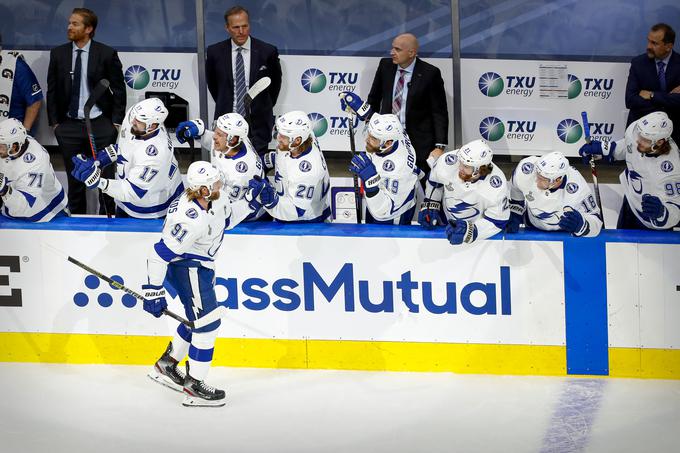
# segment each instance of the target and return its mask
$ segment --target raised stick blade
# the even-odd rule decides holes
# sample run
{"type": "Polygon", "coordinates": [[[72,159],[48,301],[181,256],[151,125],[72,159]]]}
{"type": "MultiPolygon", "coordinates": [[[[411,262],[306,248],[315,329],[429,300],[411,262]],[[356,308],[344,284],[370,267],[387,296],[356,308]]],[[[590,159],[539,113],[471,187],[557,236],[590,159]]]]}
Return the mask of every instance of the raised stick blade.
{"type": "Polygon", "coordinates": [[[99,98],[103,95],[105,91],[109,89],[110,83],[107,79],[101,79],[92,91],[84,106],[84,112],[86,116],[89,116],[89,113],[99,98]]]}
{"type": "Polygon", "coordinates": [[[257,96],[268,87],[271,83],[271,79],[265,76],[258,80],[246,93],[245,97],[245,101],[249,103],[257,96]]]}

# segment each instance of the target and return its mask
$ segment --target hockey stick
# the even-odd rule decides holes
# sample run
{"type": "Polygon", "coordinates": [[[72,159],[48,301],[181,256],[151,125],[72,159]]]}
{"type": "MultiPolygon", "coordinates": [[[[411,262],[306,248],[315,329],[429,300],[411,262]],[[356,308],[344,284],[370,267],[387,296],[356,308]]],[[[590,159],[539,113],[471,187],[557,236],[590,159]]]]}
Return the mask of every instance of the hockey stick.
{"type": "MultiPolygon", "coordinates": [[[[101,79],[94,89],[91,93],[84,106],[84,115],[86,128],[92,154],[94,160],[96,160],[96,149],[95,140],[92,128],[90,115],[91,111],[95,104],[108,89],[109,89],[110,83],[107,79],[101,79]]],[[[104,196],[102,191],[98,188],[99,196],[99,201],[102,205],[107,216],[107,218],[111,218],[111,213],[109,213],[104,200],[104,196]]]]}
{"type": "MultiPolygon", "coordinates": [[[[353,177],[353,181],[355,198],[355,205],[357,221],[357,225],[362,223],[362,208],[361,191],[358,179],[358,175],[356,173],[352,173],[353,177]]],[[[356,148],[355,141],[354,128],[353,124],[354,122],[355,116],[353,112],[349,112],[347,116],[349,133],[350,147],[352,157],[356,156],[356,148]]]]}
{"type": "MultiPolygon", "coordinates": [[[[162,313],[180,322],[190,328],[197,329],[205,326],[222,318],[226,311],[226,307],[220,306],[214,310],[195,321],[189,321],[167,309],[164,309],[162,313]]],[[[91,274],[105,281],[115,288],[123,291],[142,301],[145,300],[143,296],[98,271],[70,256],[67,256],[68,261],[85,270],[91,274]]]]}
{"type": "Polygon", "coordinates": [[[254,99],[271,84],[271,78],[266,76],[260,79],[251,86],[248,90],[244,96],[244,106],[246,114],[246,118],[247,122],[250,122],[251,105],[254,99]]]}
{"type": "MultiPolygon", "coordinates": [[[[593,183],[596,202],[602,216],[604,216],[604,213],[602,207],[600,194],[596,166],[594,157],[591,153],[589,164],[590,163],[591,172],[593,183]]],[[[588,120],[587,112],[583,111],[581,114],[582,118],[585,138],[586,143],[591,143],[590,128],[588,120]]]]}

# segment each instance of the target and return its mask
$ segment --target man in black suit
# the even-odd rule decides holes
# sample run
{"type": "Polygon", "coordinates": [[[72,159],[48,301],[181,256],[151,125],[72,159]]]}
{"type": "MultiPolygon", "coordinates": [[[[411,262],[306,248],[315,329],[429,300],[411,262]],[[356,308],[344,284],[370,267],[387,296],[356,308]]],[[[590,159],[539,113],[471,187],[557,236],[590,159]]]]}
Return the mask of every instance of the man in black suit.
{"type": "MultiPolygon", "coordinates": [[[[124,118],[126,103],[126,94],[121,63],[115,50],[103,44],[92,40],[97,26],[97,17],[94,12],[86,8],[75,8],[70,16],[67,31],[69,42],[51,50],[48,74],[47,110],[49,123],[53,130],[63,156],[68,180],[68,195],[70,212],[74,214],[87,214],[85,185],[70,174],[73,168],[72,157],[78,154],[91,155],[90,145],[84,121],[84,105],[95,86],[104,78],[110,81],[110,89],[97,102],[91,111],[92,127],[97,151],[115,142],[118,132],[114,124],[119,126],[124,118]]],[[[111,198],[106,196],[108,212],[114,212],[115,206],[111,198]]],[[[105,170],[109,177],[113,177],[113,167],[105,170]]],[[[102,205],[99,213],[103,212],[102,205]]]]}
{"type": "Polygon", "coordinates": [[[234,6],[225,12],[225,28],[231,38],[209,46],[207,50],[206,69],[206,78],[209,91],[216,103],[214,119],[226,113],[236,112],[246,117],[243,98],[247,89],[264,76],[271,77],[271,85],[253,100],[249,121],[251,141],[258,153],[262,155],[267,152],[267,146],[271,140],[274,121],[273,109],[280,91],[282,74],[277,47],[251,37],[248,10],[240,6],[234,6]]]}
{"type": "MultiPolygon", "coordinates": [[[[627,125],[654,111],[665,111],[674,124],[680,124],[680,55],[673,50],[675,38],[675,32],[668,24],[660,23],[653,26],[648,34],[646,53],[638,56],[632,60],[626,88],[626,107],[630,110],[627,125]]],[[[680,138],[680,127],[675,127],[672,136],[677,143],[680,138]]]]}
{"type": "Polygon", "coordinates": [[[418,41],[414,35],[407,33],[398,36],[392,41],[391,58],[383,58],[379,63],[367,101],[373,110],[383,114],[392,113],[398,116],[407,133],[416,152],[417,166],[428,174],[429,168],[426,161],[432,151],[441,152],[447,146],[449,121],[444,83],[439,69],[417,57],[418,41]]]}

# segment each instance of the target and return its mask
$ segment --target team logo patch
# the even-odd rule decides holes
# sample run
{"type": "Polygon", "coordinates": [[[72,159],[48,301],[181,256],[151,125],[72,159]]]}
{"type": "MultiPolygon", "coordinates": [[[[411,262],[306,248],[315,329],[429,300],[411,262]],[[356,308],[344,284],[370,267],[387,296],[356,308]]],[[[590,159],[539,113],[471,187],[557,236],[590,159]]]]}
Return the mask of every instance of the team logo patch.
{"type": "Polygon", "coordinates": [[[28,152],[24,154],[23,159],[26,163],[30,163],[35,161],[36,160],[35,156],[31,153],[28,153],[28,152]]]}
{"type": "Polygon", "coordinates": [[[246,173],[248,169],[248,167],[246,163],[244,162],[239,162],[235,167],[238,172],[242,173],[246,173]]]}
{"type": "Polygon", "coordinates": [[[568,183],[566,186],[566,191],[571,194],[575,193],[578,191],[579,187],[577,184],[572,182],[573,183],[568,183]]]}
{"type": "Polygon", "coordinates": [[[532,192],[530,192],[525,196],[526,200],[531,202],[535,200],[535,197],[534,197],[532,192]]]}
{"type": "Polygon", "coordinates": [[[154,145],[149,145],[146,150],[146,154],[150,156],[155,156],[158,154],[158,150],[157,149],[154,145]]]}
{"type": "Polygon", "coordinates": [[[533,164],[527,162],[522,165],[521,169],[524,174],[530,174],[533,172],[534,168],[533,164]]]}
{"type": "Polygon", "coordinates": [[[489,182],[490,182],[490,185],[495,188],[499,188],[502,184],[502,181],[500,177],[498,176],[492,176],[489,182]]]}
{"type": "Polygon", "coordinates": [[[311,170],[312,166],[310,162],[305,160],[302,160],[299,165],[299,169],[303,172],[308,172],[311,170]]]}
{"type": "Polygon", "coordinates": [[[198,213],[195,208],[191,208],[186,211],[186,216],[192,219],[196,219],[198,217],[198,213]]]}
{"type": "Polygon", "coordinates": [[[395,169],[395,165],[394,164],[391,160],[387,159],[389,160],[385,160],[383,164],[383,170],[389,172],[394,170],[395,169]]]}
{"type": "Polygon", "coordinates": [[[661,167],[662,171],[667,173],[673,171],[674,167],[672,163],[669,161],[667,160],[662,162],[661,167]]]}
{"type": "Polygon", "coordinates": [[[453,165],[456,163],[457,159],[457,155],[452,153],[453,154],[448,154],[445,158],[445,163],[448,165],[453,165]]]}

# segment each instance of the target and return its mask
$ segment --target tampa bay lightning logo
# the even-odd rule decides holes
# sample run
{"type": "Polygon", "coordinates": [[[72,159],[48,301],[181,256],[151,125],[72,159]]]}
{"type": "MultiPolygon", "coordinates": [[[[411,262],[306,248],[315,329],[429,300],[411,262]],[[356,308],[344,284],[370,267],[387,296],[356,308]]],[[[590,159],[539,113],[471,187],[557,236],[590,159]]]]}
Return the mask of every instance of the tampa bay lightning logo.
{"type": "Polygon", "coordinates": [[[445,158],[445,163],[448,165],[453,165],[456,163],[457,159],[457,155],[454,153],[449,153],[451,154],[447,154],[445,158]]]}
{"type": "Polygon", "coordinates": [[[155,156],[158,154],[158,150],[157,149],[154,145],[149,145],[146,150],[146,154],[150,156],[155,156]]]}
{"type": "Polygon", "coordinates": [[[191,208],[186,211],[185,215],[191,219],[195,219],[198,217],[198,213],[195,208],[191,208]]]}
{"type": "Polygon", "coordinates": [[[634,192],[638,194],[642,194],[643,189],[642,178],[640,174],[634,171],[630,171],[628,174],[628,179],[632,188],[634,192]]]}
{"type": "Polygon", "coordinates": [[[384,171],[389,172],[393,171],[395,169],[395,165],[394,164],[391,160],[388,159],[384,161],[383,165],[383,169],[384,171]]]}
{"type": "Polygon", "coordinates": [[[35,161],[36,160],[35,156],[31,153],[26,152],[23,157],[23,159],[26,163],[30,163],[35,161]]]}
{"type": "Polygon", "coordinates": [[[237,164],[235,167],[236,170],[241,173],[246,173],[248,169],[248,167],[246,163],[241,161],[242,162],[237,163],[237,164]]]}
{"type": "Polygon", "coordinates": [[[533,172],[534,168],[533,164],[527,162],[522,165],[521,170],[524,174],[530,174],[533,172]]]}
{"type": "Polygon", "coordinates": [[[661,167],[662,171],[667,173],[673,171],[674,167],[673,165],[670,161],[666,160],[662,162],[661,167]]]}
{"type": "Polygon", "coordinates": [[[471,219],[477,217],[480,213],[480,209],[476,208],[474,204],[470,204],[466,202],[462,201],[458,203],[447,209],[457,220],[464,220],[471,219]]]}
{"type": "Polygon", "coordinates": [[[299,167],[300,171],[304,172],[308,172],[311,170],[312,166],[310,162],[305,160],[304,160],[300,162],[299,167]]]}
{"type": "Polygon", "coordinates": [[[531,209],[532,215],[543,222],[549,225],[558,225],[559,223],[560,216],[557,211],[546,211],[539,209],[531,209]]]}
{"type": "Polygon", "coordinates": [[[489,181],[490,185],[494,188],[498,188],[501,187],[502,183],[502,181],[500,177],[498,176],[492,176],[489,181]]]}
{"type": "Polygon", "coordinates": [[[571,182],[566,185],[566,190],[569,194],[573,194],[577,192],[579,187],[578,186],[576,183],[571,182]]]}

